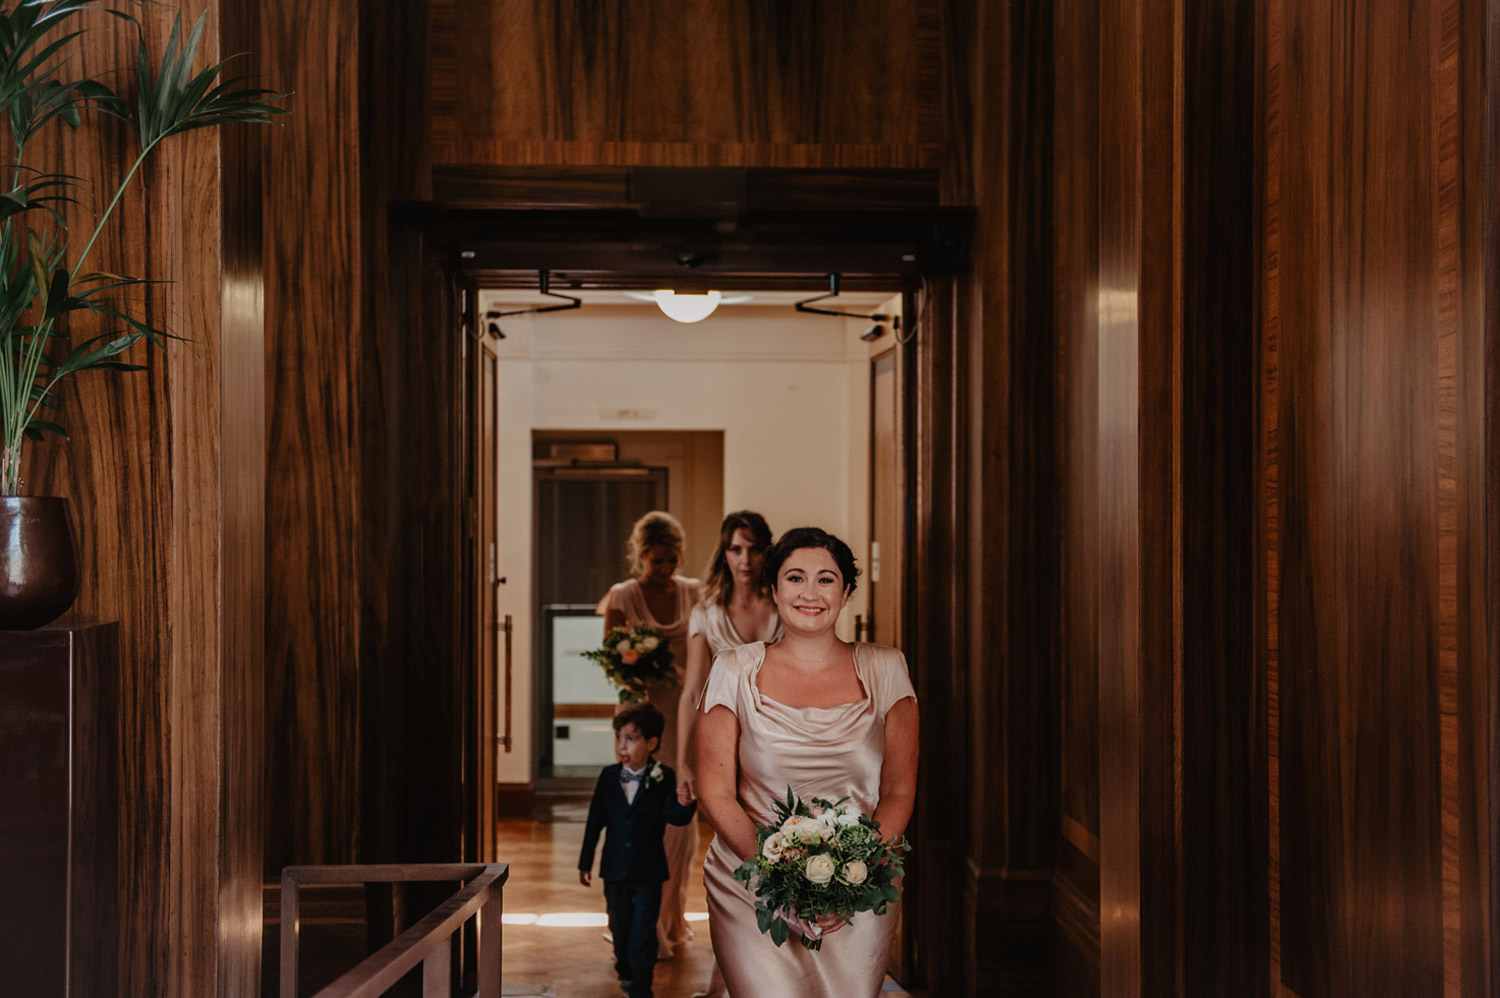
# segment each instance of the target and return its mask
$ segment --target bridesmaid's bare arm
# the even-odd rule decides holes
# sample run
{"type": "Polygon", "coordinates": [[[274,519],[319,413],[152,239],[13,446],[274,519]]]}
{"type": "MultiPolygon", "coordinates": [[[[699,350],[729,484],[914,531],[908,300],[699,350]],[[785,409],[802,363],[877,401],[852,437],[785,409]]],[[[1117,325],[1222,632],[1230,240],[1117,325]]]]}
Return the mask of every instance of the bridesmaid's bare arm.
{"type": "Polygon", "coordinates": [[[903,834],[913,811],[916,788],[919,719],[916,701],[908,696],[892,705],[885,717],[884,747],[879,804],[873,817],[879,823],[882,836],[888,839],[895,839],[903,834]]]}
{"type": "Polygon", "coordinates": [[[699,807],[715,830],[738,857],[753,856],[757,847],[755,826],[738,801],[737,793],[739,725],[736,715],[726,706],[719,704],[697,721],[697,790],[699,807]]]}
{"type": "Polygon", "coordinates": [[[679,796],[688,802],[697,798],[696,771],[691,764],[693,758],[692,741],[698,715],[697,704],[706,682],[710,666],[709,644],[705,635],[701,633],[688,637],[687,660],[677,714],[677,754],[676,767],[678,776],[679,796]]]}
{"type": "Polygon", "coordinates": [[[623,612],[611,605],[606,611],[604,617],[604,634],[608,635],[609,631],[616,627],[623,627],[627,626],[626,618],[623,612]]]}

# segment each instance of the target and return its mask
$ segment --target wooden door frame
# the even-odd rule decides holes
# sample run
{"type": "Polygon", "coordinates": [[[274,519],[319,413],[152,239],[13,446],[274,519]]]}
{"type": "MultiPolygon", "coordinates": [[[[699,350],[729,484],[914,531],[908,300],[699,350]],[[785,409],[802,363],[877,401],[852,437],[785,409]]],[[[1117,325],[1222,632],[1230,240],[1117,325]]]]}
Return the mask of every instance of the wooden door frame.
{"type": "MultiPolygon", "coordinates": [[[[916,522],[937,513],[944,538],[959,536],[957,494],[939,511],[933,506],[933,482],[916,477],[956,452],[954,401],[933,390],[933,364],[955,356],[954,325],[940,318],[922,329],[917,292],[935,275],[962,282],[968,265],[973,209],[939,206],[936,171],[864,170],[743,170],[747,199],[729,216],[632,201],[629,168],[498,171],[466,195],[451,187],[440,190],[449,203],[398,206],[396,212],[414,219],[463,284],[477,288],[534,287],[539,269],[552,273],[554,289],[691,286],[824,290],[827,273],[839,272],[844,291],[902,289],[908,317],[908,345],[896,347],[896,373],[901,565],[901,636],[908,646],[930,634],[934,589],[920,599],[919,568],[954,550],[916,522]],[[947,426],[940,453],[928,438],[933,428],[947,426]],[[947,343],[935,352],[916,343],[923,336],[947,343]]],[[[928,985],[937,967],[961,961],[964,943],[954,920],[941,918],[960,854],[931,841],[919,815],[911,828],[916,846],[907,910],[918,914],[915,931],[903,934],[901,960],[914,988],[928,985]]],[[[952,660],[909,648],[917,691],[954,683],[952,660]]],[[[963,587],[943,585],[945,618],[956,624],[964,619],[963,587]]],[[[928,773],[949,767],[948,755],[933,755],[939,744],[924,736],[923,766],[928,773]]],[[[727,171],[683,170],[681,188],[690,199],[695,176],[727,171]]],[[[459,579],[458,591],[472,604],[473,579],[459,579]]],[[[465,634],[459,646],[473,648],[472,634],[465,634]]]]}

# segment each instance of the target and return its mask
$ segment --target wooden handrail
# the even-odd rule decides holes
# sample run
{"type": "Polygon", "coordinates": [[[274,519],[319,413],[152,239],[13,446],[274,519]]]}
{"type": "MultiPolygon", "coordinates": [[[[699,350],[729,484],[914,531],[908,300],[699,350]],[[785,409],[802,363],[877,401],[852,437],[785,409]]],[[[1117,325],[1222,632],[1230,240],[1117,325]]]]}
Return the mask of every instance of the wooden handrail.
{"type": "Polygon", "coordinates": [[[508,864],[416,864],[390,865],[294,866],[282,870],[280,998],[297,998],[299,951],[299,887],[308,884],[468,881],[443,904],[321,991],[313,998],[378,998],[421,962],[424,998],[437,998],[448,994],[453,934],[471,917],[478,917],[478,982],[480,995],[500,994],[502,886],[508,878],[508,864]]]}

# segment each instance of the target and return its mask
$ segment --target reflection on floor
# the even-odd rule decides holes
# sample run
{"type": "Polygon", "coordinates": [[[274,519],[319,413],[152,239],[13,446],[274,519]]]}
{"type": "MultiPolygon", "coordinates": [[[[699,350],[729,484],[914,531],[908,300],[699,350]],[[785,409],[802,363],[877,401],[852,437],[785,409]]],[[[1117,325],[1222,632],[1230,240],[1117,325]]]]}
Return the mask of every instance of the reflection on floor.
{"type": "MultiPolygon", "coordinates": [[[[577,862],[582,840],[585,805],[576,816],[554,807],[556,822],[501,821],[498,828],[499,857],[510,865],[510,876],[504,890],[503,971],[506,998],[535,995],[562,998],[619,998],[621,992],[614,977],[612,947],[602,936],[606,917],[601,884],[587,889],[578,884],[577,862]]],[[[695,877],[689,884],[689,919],[696,936],[671,959],[657,963],[655,991],[658,998],[685,998],[707,986],[711,955],[702,877],[695,877]]],[[[712,837],[712,830],[702,825],[700,860],[712,837]]]]}
{"type": "MultiPolygon", "coordinates": [[[[602,887],[584,888],[578,884],[577,864],[587,803],[551,806],[542,814],[549,822],[503,821],[498,824],[499,858],[510,864],[510,876],[504,891],[503,972],[505,998],[618,998],[622,994],[614,979],[612,949],[602,936],[605,920],[602,887]]],[[[689,881],[688,918],[696,936],[671,959],[657,963],[654,991],[659,998],[687,998],[707,985],[712,955],[701,875],[689,881]]],[[[713,834],[705,823],[701,827],[700,863],[713,834]]],[[[906,993],[887,980],[885,995],[898,998],[906,993]]]]}

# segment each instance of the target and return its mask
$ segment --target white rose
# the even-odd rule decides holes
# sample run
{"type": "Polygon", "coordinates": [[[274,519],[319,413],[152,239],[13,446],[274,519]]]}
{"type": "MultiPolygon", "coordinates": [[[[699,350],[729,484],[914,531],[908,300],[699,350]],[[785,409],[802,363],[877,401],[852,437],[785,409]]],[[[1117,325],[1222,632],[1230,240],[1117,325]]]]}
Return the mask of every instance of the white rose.
{"type": "Polygon", "coordinates": [[[621,641],[616,645],[615,650],[622,655],[632,649],[631,642],[627,639],[621,641]]]}
{"type": "Polygon", "coordinates": [[[658,763],[650,770],[650,778],[654,781],[660,781],[663,777],[663,773],[661,765],[658,763]]]}
{"type": "Polygon", "coordinates": [[[642,650],[649,652],[654,650],[659,646],[660,642],[659,638],[652,636],[647,636],[641,643],[642,650]]]}
{"type": "Polygon", "coordinates": [[[835,865],[833,859],[827,855],[820,854],[810,857],[805,865],[805,876],[811,883],[822,885],[827,884],[833,877],[835,870],[835,865]]]}
{"type": "Polygon", "coordinates": [[[804,844],[814,844],[824,840],[822,822],[804,820],[796,826],[795,833],[798,840],[804,844]]]}
{"type": "Polygon", "coordinates": [[[782,859],[785,848],[785,838],[779,831],[769,836],[763,844],[761,850],[761,854],[768,862],[775,863],[782,859]]]}
{"type": "Polygon", "coordinates": [[[868,873],[867,865],[862,861],[854,860],[845,864],[839,878],[845,883],[851,885],[859,885],[867,879],[868,873]]]}

